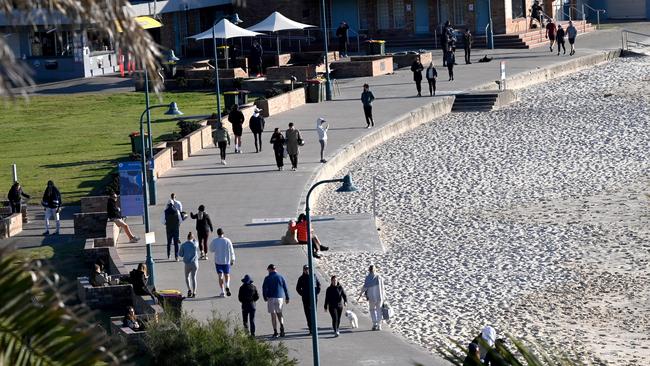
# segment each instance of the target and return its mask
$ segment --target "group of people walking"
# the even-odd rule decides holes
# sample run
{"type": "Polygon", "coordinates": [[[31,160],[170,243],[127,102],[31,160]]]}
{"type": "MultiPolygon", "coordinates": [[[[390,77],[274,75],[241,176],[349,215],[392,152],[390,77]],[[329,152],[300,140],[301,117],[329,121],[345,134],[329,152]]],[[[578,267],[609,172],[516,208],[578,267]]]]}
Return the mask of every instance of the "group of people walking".
{"type": "MultiPolygon", "coordinates": [[[[60,215],[62,207],[62,200],[61,193],[52,180],[48,180],[41,202],[44,211],[45,231],[42,235],[50,235],[50,220],[55,219],[55,235],[59,235],[61,230],[60,215]]],[[[30,200],[31,196],[23,191],[22,185],[17,181],[15,181],[8,192],[7,196],[12,214],[22,213],[23,203],[23,198],[30,200]]]]}
{"type": "Polygon", "coordinates": [[[557,44],[557,54],[559,57],[561,49],[564,55],[566,54],[565,41],[567,37],[570,45],[570,51],[569,55],[572,56],[575,54],[575,41],[578,32],[572,21],[569,21],[567,28],[564,30],[561,24],[556,24],[553,19],[549,19],[546,28],[545,37],[550,41],[549,48],[550,52],[553,52],[553,47],[556,42],[557,44]]]}

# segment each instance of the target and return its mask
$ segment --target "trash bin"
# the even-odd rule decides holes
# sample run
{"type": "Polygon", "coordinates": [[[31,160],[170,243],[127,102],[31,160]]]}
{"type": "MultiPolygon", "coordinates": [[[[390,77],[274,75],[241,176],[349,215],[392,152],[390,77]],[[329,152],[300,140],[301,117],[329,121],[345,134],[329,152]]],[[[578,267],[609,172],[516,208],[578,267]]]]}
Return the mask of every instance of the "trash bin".
{"type": "MultiPolygon", "coordinates": [[[[142,143],[139,132],[133,132],[128,136],[130,137],[132,152],[134,154],[142,154],[142,143]]],[[[144,133],[145,139],[145,149],[149,150],[149,143],[148,134],[144,133]]]]}
{"type": "Polygon", "coordinates": [[[369,40],[371,41],[367,41],[367,55],[385,55],[385,41],[383,40],[369,40]]]}
{"type": "Polygon", "coordinates": [[[236,91],[230,91],[224,92],[224,102],[226,110],[229,111],[232,105],[236,104],[241,106],[248,103],[248,94],[251,92],[247,90],[238,90],[236,91]]]}
{"type": "Polygon", "coordinates": [[[316,103],[323,102],[325,98],[325,84],[323,80],[317,79],[306,80],[307,86],[307,94],[306,98],[308,103],[316,103]]]}
{"type": "Polygon", "coordinates": [[[171,312],[169,313],[175,317],[180,317],[182,310],[182,302],[184,299],[180,290],[172,289],[168,289],[166,290],[161,290],[157,292],[159,301],[165,310],[171,312]]]}

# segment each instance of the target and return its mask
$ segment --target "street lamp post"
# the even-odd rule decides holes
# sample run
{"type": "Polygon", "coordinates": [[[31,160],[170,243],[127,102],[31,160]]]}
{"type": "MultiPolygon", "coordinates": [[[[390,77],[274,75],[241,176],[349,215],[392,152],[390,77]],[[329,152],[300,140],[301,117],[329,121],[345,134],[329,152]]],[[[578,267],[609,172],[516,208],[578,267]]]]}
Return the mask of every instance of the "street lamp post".
{"type": "Polygon", "coordinates": [[[489,29],[487,37],[487,44],[486,46],[490,49],[494,49],[493,27],[492,17],[491,6],[491,0],[487,0],[488,3],[489,29]]]}
{"type": "Polygon", "coordinates": [[[154,286],[155,282],[154,277],[154,263],[151,251],[151,243],[149,243],[146,237],[146,233],[150,233],[150,223],[148,197],[148,181],[147,177],[146,148],[144,134],[144,120],[145,115],[149,116],[150,109],[167,107],[168,111],[164,114],[169,115],[180,115],[184,114],[178,109],[176,102],[173,102],[169,104],[161,104],[147,107],[140,117],[140,135],[142,151],[141,158],[142,179],[143,189],[144,221],[145,229],[146,252],[146,262],[150,276],[148,282],[149,286],[154,286]]]}
{"type": "Polygon", "coordinates": [[[307,221],[307,244],[309,275],[309,286],[310,308],[312,342],[313,360],[313,366],[320,366],[318,336],[316,300],[316,295],[314,281],[315,276],[313,262],[313,253],[311,229],[311,224],[309,200],[311,194],[314,189],[320,185],[330,183],[343,183],[341,187],[337,189],[337,192],[350,192],[357,191],[357,189],[352,182],[351,176],[348,173],[345,177],[337,179],[323,180],[318,182],[311,186],[306,196],[305,213],[307,221]]]}
{"type": "Polygon", "coordinates": [[[325,75],[326,83],[326,100],[331,102],[332,98],[332,89],[330,77],[330,72],[328,58],[328,38],[326,16],[325,0],[322,0],[321,3],[322,11],[321,9],[322,17],[322,21],[323,35],[325,54],[325,67],[326,71],[325,75]]]}

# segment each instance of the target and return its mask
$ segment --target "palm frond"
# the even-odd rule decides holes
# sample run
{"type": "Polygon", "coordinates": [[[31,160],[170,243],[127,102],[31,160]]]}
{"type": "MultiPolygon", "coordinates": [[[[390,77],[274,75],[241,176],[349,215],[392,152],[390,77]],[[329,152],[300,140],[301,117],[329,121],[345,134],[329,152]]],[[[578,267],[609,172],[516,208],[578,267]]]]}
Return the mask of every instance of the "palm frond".
{"type": "Polygon", "coordinates": [[[117,365],[121,363],[121,354],[107,350],[104,345],[108,343],[106,336],[87,321],[87,311],[76,311],[64,304],[64,295],[59,292],[57,287],[58,277],[39,263],[16,265],[14,255],[4,250],[0,250],[0,364],[21,366],[34,365],[64,365],[68,366],[96,365],[103,363],[109,365],[117,365]]]}

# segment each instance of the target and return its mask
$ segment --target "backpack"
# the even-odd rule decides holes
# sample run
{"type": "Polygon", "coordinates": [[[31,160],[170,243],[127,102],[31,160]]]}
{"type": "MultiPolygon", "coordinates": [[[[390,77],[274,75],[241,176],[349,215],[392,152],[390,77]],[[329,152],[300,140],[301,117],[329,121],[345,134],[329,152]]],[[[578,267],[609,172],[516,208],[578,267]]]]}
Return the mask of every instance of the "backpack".
{"type": "Polygon", "coordinates": [[[164,212],[165,218],[165,222],[166,226],[179,226],[180,223],[177,209],[172,205],[168,205],[164,212]]]}

